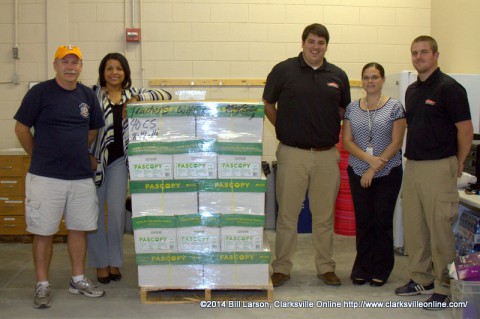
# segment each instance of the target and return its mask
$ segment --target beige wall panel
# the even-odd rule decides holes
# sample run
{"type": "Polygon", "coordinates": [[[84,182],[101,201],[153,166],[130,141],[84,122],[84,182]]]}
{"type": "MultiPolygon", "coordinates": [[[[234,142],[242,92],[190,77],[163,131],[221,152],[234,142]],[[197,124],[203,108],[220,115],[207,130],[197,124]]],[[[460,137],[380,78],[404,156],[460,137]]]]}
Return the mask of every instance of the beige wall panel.
{"type": "Polygon", "coordinates": [[[286,5],[286,16],[285,23],[297,23],[301,25],[307,25],[311,23],[320,22],[324,20],[324,7],[317,5],[318,6],[310,5],[286,5]]]}
{"type": "MultiPolygon", "coordinates": [[[[19,23],[44,23],[45,19],[46,9],[44,3],[21,3],[21,1],[18,1],[18,11],[19,23]]],[[[15,1],[11,1],[12,3],[15,1]]]]}
{"type": "Polygon", "coordinates": [[[249,22],[258,23],[284,23],[286,20],[286,6],[282,5],[276,5],[271,4],[267,5],[249,5],[249,22]]]}
{"type": "Polygon", "coordinates": [[[453,73],[480,73],[480,61],[479,57],[480,47],[478,32],[480,28],[480,22],[477,17],[480,11],[480,2],[475,0],[460,0],[455,2],[442,0],[432,1],[432,31],[431,35],[435,37],[438,43],[440,55],[439,64],[443,71],[453,73]]]}
{"type": "Polygon", "coordinates": [[[279,61],[283,60],[286,55],[286,48],[284,43],[267,43],[253,43],[249,45],[248,56],[248,60],[255,61],[267,61],[274,60],[279,61]]]}
{"type": "Polygon", "coordinates": [[[303,31],[306,26],[305,24],[270,24],[268,27],[268,42],[279,42],[283,43],[288,42],[295,42],[301,44],[301,38],[303,31]]]}
{"type": "Polygon", "coordinates": [[[152,3],[144,1],[143,5],[143,9],[142,13],[143,21],[154,22],[164,22],[173,21],[173,3],[158,3],[156,2],[152,3]]]}
{"type": "Polygon", "coordinates": [[[274,64],[277,63],[268,62],[244,61],[234,61],[230,62],[231,67],[231,78],[241,78],[248,79],[246,78],[266,79],[266,77],[271,70],[274,64]]]}
{"type": "Polygon", "coordinates": [[[147,22],[143,23],[143,27],[142,38],[144,42],[157,41],[184,41],[192,39],[192,34],[191,25],[188,23],[165,23],[147,22]]]}
{"type": "Polygon", "coordinates": [[[264,42],[266,38],[272,41],[268,35],[269,29],[266,24],[244,23],[230,23],[229,26],[229,34],[230,40],[238,41],[253,42],[264,42]]]}
{"type": "Polygon", "coordinates": [[[155,63],[155,78],[183,78],[192,79],[192,62],[178,61],[159,61],[155,63]]]}
{"type": "Polygon", "coordinates": [[[225,23],[192,23],[191,28],[192,40],[197,41],[214,41],[218,42],[225,41],[231,41],[232,39],[229,33],[230,28],[229,24],[225,23]]]}
{"type": "Polygon", "coordinates": [[[178,4],[174,3],[172,8],[173,12],[172,19],[176,22],[209,22],[211,13],[210,10],[210,5],[198,4],[180,3],[178,4]]]}
{"type": "Polygon", "coordinates": [[[249,6],[245,4],[213,4],[211,10],[211,23],[226,22],[233,23],[248,22],[249,12],[249,6]]]}
{"type": "Polygon", "coordinates": [[[395,16],[396,25],[401,26],[419,26],[421,27],[430,26],[430,9],[428,8],[422,9],[424,8],[397,8],[396,11],[396,18],[395,16]]]}
{"type": "Polygon", "coordinates": [[[104,3],[100,2],[96,5],[97,7],[97,21],[116,22],[124,22],[125,14],[125,9],[123,3],[104,3]]]}
{"type": "MultiPolygon", "coordinates": [[[[70,23],[81,22],[97,22],[97,4],[94,2],[90,2],[88,3],[69,3],[68,8],[68,13],[69,19],[68,19],[70,23]]],[[[122,8],[124,6],[119,6],[122,8]]]]}
{"type": "Polygon", "coordinates": [[[326,25],[333,24],[340,24],[349,25],[353,24],[358,25],[360,20],[360,11],[358,7],[336,6],[327,6],[324,11],[325,23],[326,25]]]}
{"type": "Polygon", "coordinates": [[[211,43],[205,42],[175,42],[174,47],[174,60],[185,60],[192,61],[207,60],[207,61],[212,59],[212,47],[211,43]]]}
{"type": "Polygon", "coordinates": [[[144,44],[144,56],[145,60],[154,60],[152,61],[159,60],[157,61],[166,60],[174,60],[174,42],[149,42],[144,44]]]}
{"type": "Polygon", "coordinates": [[[378,30],[382,27],[374,26],[366,26],[356,25],[354,26],[348,25],[342,27],[342,41],[346,44],[355,44],[364,43],[368,44],[369,43],[375,45],[378,41],[378,30]]]}
{"type": "Polygon", "coordinates": [[[212,43],[212,56],[213,60],[230,61],[240,60],[241,61],[249,60],[248,53],[249,47],[249,43],[237,42],[224,42],[220,43],[212,43]]]}
{"type": "MultiPolygon", "coordinates": [[[[360,7],[359,9],[360,15],[360,19],[359,23],[363,25],[368,25],[381,26],[390,25],[394,24],[395,18],[395,9],[391,8],[380,7],[376,7],[374,5],[371,7],[360,7]]],[[[365,1],[354,1],[356,2],[360,2],[364,5],[365,1]]]]}
{"type": "Polygon", "coordinates": [[[231,78],[230,66],[231,62],[225,61],[194,61],[193,64],[193,78],[213,78],[211,79],[220,78],[231,78]]]}

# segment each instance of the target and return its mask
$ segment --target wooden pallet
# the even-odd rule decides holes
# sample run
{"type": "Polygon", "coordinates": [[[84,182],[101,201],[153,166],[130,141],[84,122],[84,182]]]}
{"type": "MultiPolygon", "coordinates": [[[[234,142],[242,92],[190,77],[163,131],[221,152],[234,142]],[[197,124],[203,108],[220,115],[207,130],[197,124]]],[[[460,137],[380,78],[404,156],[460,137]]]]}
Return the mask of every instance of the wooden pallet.
{"type": "MultiPolygon", "coordinates": [[[[33,235],[0,235],[0,243],[25,243],[25,244],[34,242],[33,241],[33,235]]],[[[55,235],[53,238],[53,243],[66,243],[67,241],[67,236],[65,235],[55,235]]]]}
{"type": "Polygon", "coordinates": [[[200,289],[193,288],[189,289],[153,287],[140,287],[141,303],[146,304],[168,304],[191,303],[213,300],[218,301],[222,300],[249,301],[260,301],[273,302],[273,286],[270,281],[269,285],[259,286],[250,286],[220,287],[200,289]]]}

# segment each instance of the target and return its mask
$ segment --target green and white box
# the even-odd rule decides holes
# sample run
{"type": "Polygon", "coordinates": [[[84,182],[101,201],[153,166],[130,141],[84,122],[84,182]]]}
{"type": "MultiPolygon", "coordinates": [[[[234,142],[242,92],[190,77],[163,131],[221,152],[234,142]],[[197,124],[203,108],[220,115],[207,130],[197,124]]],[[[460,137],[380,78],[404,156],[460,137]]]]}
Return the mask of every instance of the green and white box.
{"type": "Polygon", "coordinates": [[[222,155],[218,154],[218,178],[251,179],[260,179],[262,175],[261,156],[259,155],[222,155]]]}
{"type": "Polygon", "coordinates": [[[265,221],[265,216],[253,215],[225,214],[221,216],[220,230],[221,238],[221,251],[259,251],[264,248],[263,241],[264,235],[263,228],[265,221]]]}
{"type": "Polygon", "coordinates": [[[174,216],[144,216],[140,217],[136,217],[132,218],[132,225],[134,229],[134,235],[135,249],[136,253],[172,252],[176,251],[176,224],[174,216]]]}
{"type": "Polygon", "coordinates": [[[263,286],[268,287],[270,278],[269,275],[269,266],[271,254],[267,239],[263,250],[258,252],[228,252],[212,253],[209,262],[204,264],[204,285],[209,287],[218,288],[224,287],[227,288],[247,286],[263,286]]]}
{"type": "Polygon", "coordinates": [[[169,179],[173,179],[173,155],[151,154],[144,154],[146,155],[129,156],[129,162],[130,180],[148,180],[169,179]]]}
{"type": "Polygon", "coordinates": [[[179,154],[173,155],[174,173],[174,179],[213,179],[217,178],[217,154],[210,152],[203,152],[199,153],[179,154]]]}
{"type": "Polygon", "coordinates": [[[187,111],[186,113],[180,102],[143,102],[132,104],[127,106],[127,113],[129,128],[129,139],[130,143],[153,141],[162,141],[166,142],[173,141],[182,141],[195,139],[195,117],[193,113],[187,111]]]}
{"type": "Polygon", "coordinates": [[[198,196],[197,192],[198,186],[195,181],[183,180],[154,180],[150,181],[130,181],[130,191],[132,198],[132,216],[155,215],[167,215],[165,216],[196,214],[198,211],[198,196]]]}
{"type": "Polygon", "coordinates": [[[239,227],[232,226],[228,227],[221,227],[221,251],[260,251],[263,247],[263,227],[239,227]]]}
{"type": "Polygon", "coordinates": [[[138,194],[132,194],[132,215],[136,216],[155,215],[159,216],[163,215],[167,216],[197,214],[198,210],[198,194],[195,192],[183,192],[179,193],[160,193],[138,194]]]}
{"type": "Polygon", "coordinates": [[[220,230],[219,226],[220,222],[220,215],[214,215],[202,216],[199,214],[195,214],[193,215],[186,215],[176,216],[177,220],[177,246],[179,252],[205,252],[220,251],[220,230]]]}
{"type": "Polygon", "coordinates": [[[138,283],[140,287],[159,287],[166,288],[187,289],[203,287],[204,280],[203,273],[203,265],[187,265],[168,264],[164,265],[138,265],[138,283]]]}
{"type": "Polygon", "coordinates": [[[200,138],[212,139],[225,142],[244,143],[262,143],[263,133],[264,105],[258,102],[224,101],[226,102],[206,102],[200,107],[206,110],[197,115],[196,125],[197,129],[196,136],[200,138]]]}
{"type": "Polygon", "coordinates": [[[199,198],[199,212],[202,214],[214,213],[221,214],[241,214],[264,215],[265,205],[266,177],[259,180],[243,179],[229,179],[201,180],[198,182],[199,198]]]}

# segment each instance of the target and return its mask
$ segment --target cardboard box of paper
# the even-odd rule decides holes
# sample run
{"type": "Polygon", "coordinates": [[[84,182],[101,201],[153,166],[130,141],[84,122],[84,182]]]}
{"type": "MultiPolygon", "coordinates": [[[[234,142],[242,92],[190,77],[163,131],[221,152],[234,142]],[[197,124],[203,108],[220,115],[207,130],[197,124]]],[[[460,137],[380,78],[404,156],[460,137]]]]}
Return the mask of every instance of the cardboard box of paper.
{"type": "Polygon", "coordinates": [[[262,143],[263,131],[264,105],[258,102],[225,101],[221,102],[205,102],[206,110],[197,116],[197,128],[196,137],[201,138],[214,139],[219,141],[239,143],[262,143]]]}
{"type": "Polygon", "coordinates": [[[260,155],[223,155],[218,154],[218,178],[253,179],[260,179],[262,174],[261,157],[260,155]]]}
{"type": "Polygon", "coordinates": [[[265,216],[253,215],[223,214],[221,217],[220,229],[221,245],[221,251],[259,251],[263,249],[263,239],[264,237],[263,228],[265,221],[265,216]]]}
{"type": "Polygon", "coordinates": [[[220,216],[211,214],[207,215],[193,214],[195,215],[184,215],[176,216],[177,230],[177,243],[178,251],[188,251],[203,252],[220,251],[220,230],[219,226],[220,222],[220,216]]]}
{"type": "Polygon", "coordinates": [[[178,154],[173,155],[174,173],[174,179],[212,179],[217,178],[217,154],[210,152],[204,152],[200,153],[178,154]]]}
{"type": "Polygon", "coordinates": [[[200,288],[204,286],[204,282],[203,265],[138,265],[138,285],[141,287],[155,287],[170,288],[183,289],[200,288]]]}
{"type": "Polygon", "coordinates": [[[165,215],[169,216],[187,214],[196,214],[198,211],[198,203],[197,184],[195,181],[183,180],[154,180],[150,181],[130,181],[130,190],[132,198],[132,216],[153,215],[165,215]]]}
{"type": "Polygon", "coordinates": [[[215,287],[219,288],[224,287],[228,288],[246,286],[265,286],[269,284],[269,265],[271,257],[270,248],[268,244],[268,240],[264,240],[264,247],[262,251],[252,252],[230,252],[212,253],[209,262],[204,264],[204,285],[208,287],[215,287]]]}
{"type": "Polygon", "coordinates": [[[139,286],[144,287],[155,287],[192,288],[203,287],[204,283],[203,274],[203,257],[199,254],[178,252],[176,253],[148,253],[136,254],[136,260],[138,267],[138,276],[139,286]]]}
{"type": "Polygon", "coordinates": [[[169,179],[173,178],[173,155],[151,154],[144,154],[146,155],[129,156],[129,164],[130,180],[148,180],[169,179]]]}
{"type": "Polygon", "coordinates": [[[243,214],[264,215],[265,205],[266,178],[263,176],[261,180],[239,179],[234,179],[200,180],[198,184],[199,196],[199,213],[243,214]]]}
{"type": "Polygon", "coordinates": [[[132,143],[148,141],[182,141],[195,139],[195,115],[187,110],[182,103],[167,101],[162,102],[158,101],[154,102],[140,102],[127,105],[127,113],[129,128],[129,141],[132,143]]]}
{"type": "Polygon", "coordinates": [[[174,216],[144,216],[140,217],[132,217],[132,224],[134,231],[134,240],[136,253],[168,252],[176,251],[176,220],[174,216]]]}

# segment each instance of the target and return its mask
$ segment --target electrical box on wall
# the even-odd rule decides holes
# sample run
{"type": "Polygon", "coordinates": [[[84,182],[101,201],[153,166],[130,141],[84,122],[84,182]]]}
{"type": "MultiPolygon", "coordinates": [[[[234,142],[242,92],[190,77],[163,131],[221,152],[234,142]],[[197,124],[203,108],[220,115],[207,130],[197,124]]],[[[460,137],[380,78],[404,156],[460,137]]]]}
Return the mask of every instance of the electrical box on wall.
{"type": "Polygon", "coordinates": [[[141,38],[141,32],[140,28],[127,28],[126,31],[126,41],[129,42],[140,42],[141,38]]]}

